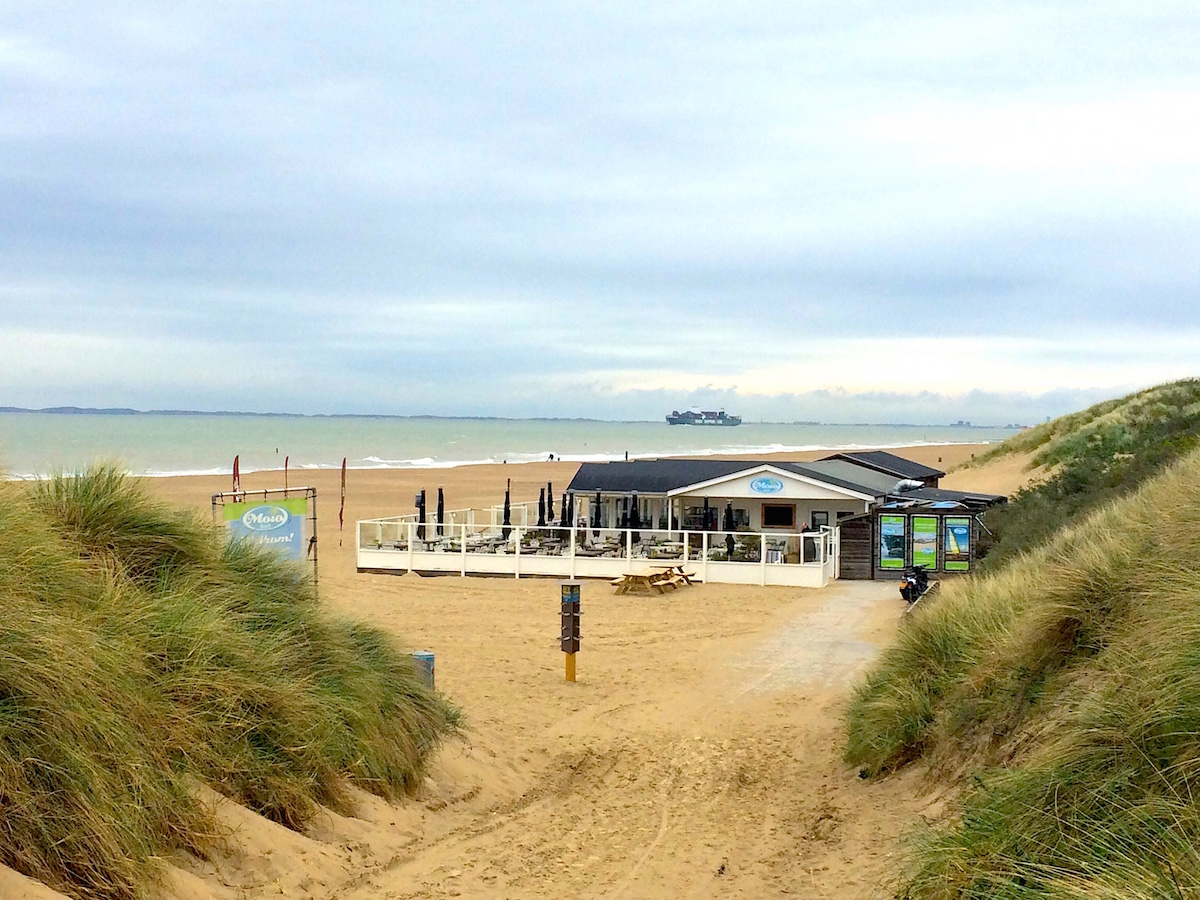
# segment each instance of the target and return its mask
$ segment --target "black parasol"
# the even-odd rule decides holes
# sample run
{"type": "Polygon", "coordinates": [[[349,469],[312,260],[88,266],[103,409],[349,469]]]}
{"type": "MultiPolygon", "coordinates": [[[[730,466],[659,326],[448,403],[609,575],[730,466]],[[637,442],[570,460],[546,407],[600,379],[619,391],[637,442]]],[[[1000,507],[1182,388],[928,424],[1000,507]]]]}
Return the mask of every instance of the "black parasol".
{"type": "Polygon", "coordinates": [[[511,485],[511,478],[506,481],[506,488],[503,507],[502,530],[502,536],[506,541],[511,533],[511,501],[510,497],[511,485]]]}
{"type": "Polygon", "coordinates": [[[439,485],[438,492],[436,509],[437,535],[441,537],[444,533],[444,497],[443,488],[439,485]]]}

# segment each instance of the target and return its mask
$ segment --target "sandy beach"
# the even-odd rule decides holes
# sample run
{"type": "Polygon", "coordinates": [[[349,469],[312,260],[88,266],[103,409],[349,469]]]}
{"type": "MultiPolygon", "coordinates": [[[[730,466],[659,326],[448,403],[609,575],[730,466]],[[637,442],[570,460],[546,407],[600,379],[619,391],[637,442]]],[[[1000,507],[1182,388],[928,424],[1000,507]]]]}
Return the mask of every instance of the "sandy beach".
{"type": "MultiPolygon", "coordinates": [[[[338,472],[297,473],[293,487],[310,475],[318,491],[322,603],[393,632],[407,647],[436,653],[437,683],[466,713],[470,731],[440,753],[419,797],[395,807],[363,794],[356,818],[326,814],[305,834],[295,834],[216,797],[231,838],[228,851],[207,860],[172,859],[167,880],[175,897],[225,900],[246,898],[611,897],[880,897],[895,872],[900,837],[919,815],[936,814],[940,801],[920,794],[915,774],[869,784],[841,762],[842,716],[849,686],[895,631],[904,605],[892,584],[840,581],[823,590],[697,585],[663,597],[616,596],[602,581],[585,584],[579,681],[567,684],[559,645],[555,581],[371,575],[354,572],[353,520],[411,511],[414,491],[444,486],[448,508],[501,502],[505,477],[513,480],[514,500],[534,499],[547,479],[564,488],[578,464],[542,463],[438,470],[359,470],[348,473],[345,530],[337,531],[338,472]]],[[[147,480],[162,497],[207,511],[212,492],[229,488],[229,478],[192,477],[147,480]]],[[[948,470],[980,447],[914,447],[903,454],[948,470]]],[[[42,900],[55,894],[8,872],[0,877],[4,895],[42,900]]],[[[255,473],[242,478],[245,489],[281,486],[280,473],[255,473]]],[[[949,480],[982,489],[983,474],[969,470],[949,480]]]]}

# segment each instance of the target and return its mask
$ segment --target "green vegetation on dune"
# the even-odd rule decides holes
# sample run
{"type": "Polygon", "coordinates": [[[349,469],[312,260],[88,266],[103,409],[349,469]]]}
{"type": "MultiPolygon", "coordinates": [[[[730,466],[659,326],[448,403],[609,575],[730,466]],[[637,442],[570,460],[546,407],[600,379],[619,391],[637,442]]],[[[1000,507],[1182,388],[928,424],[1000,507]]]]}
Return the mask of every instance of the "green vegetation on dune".
{"type": "Polygon", "coordinates": [[[1101,506],[997,571],[953,583],[938,600],[915,610],[897,639],[857,691],[848,714],[847,759],[868,774],[884,773],[918,759],[963,789],[953,820],[925,830],[913,841],[901,891],[908,898],[1187,897],[1200,895],[1200,560],[1200,450],[1194,450],[1119,500],[1101,506]]]}
{"type": "Polygon", "coordinates": [[[137,484],[111,469],[55,478],[32,489],[11,483],[0,486],[0,609],[0,862],[82,899],[151,897],[159,873],[154,860],[174,848],[203,852],[219,835],[209,812],[195,799],[199,782],[277,821],[297,829],[323,804],[346,810],[351,783],[390,799],[415,787],[431,752],[459,727],[459,712],[420,683],[408,658],[380,631],[323,614],[303,570],[243,543],[228,543],[207,523],[151,501],[137,484]]]}
{"type": "Polygon", "coordinates": [[[1046,478],[1018,493],[1009,504],[989,510],[982,519],[994,538],[988,545],[984,569],[994,572],[1020,554],[1045,542],[1059,529],[1104,504],[1125,495],[1200,444],[1200,380],[1192,379],[1161,385],[1048,422],[1003,442],[973,462],[974,466],[1011,453],[1032,453],[1032,465],[1049,474],[1046,478]]]}

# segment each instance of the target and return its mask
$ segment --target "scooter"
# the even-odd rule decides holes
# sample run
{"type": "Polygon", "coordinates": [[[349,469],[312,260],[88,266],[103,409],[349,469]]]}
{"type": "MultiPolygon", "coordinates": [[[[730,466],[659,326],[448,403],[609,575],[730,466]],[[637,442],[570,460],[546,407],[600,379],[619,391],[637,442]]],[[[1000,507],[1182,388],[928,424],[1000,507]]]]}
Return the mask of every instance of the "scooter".
{"type": "Polygon", "coordinates": [[[931,588],[925,565],[916,565],[906,569],[900,588],[900,593],[904,600],[910,604],[917,602],[931,588]]]}

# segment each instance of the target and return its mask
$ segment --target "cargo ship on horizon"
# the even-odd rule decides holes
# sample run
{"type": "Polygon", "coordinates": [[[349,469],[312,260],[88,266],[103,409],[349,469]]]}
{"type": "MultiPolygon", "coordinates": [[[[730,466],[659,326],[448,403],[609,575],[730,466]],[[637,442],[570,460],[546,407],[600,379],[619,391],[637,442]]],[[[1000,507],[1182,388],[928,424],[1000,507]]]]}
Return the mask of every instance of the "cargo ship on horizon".
{"type": "Polygon", "coordinates": [[[682,412],[674,410],[666,418],[667,424],[672,425],[732,426],[740,425],[742,421],[740,416],[726,414],[725,410],[711,411],[692,409],[682,412]]]}

